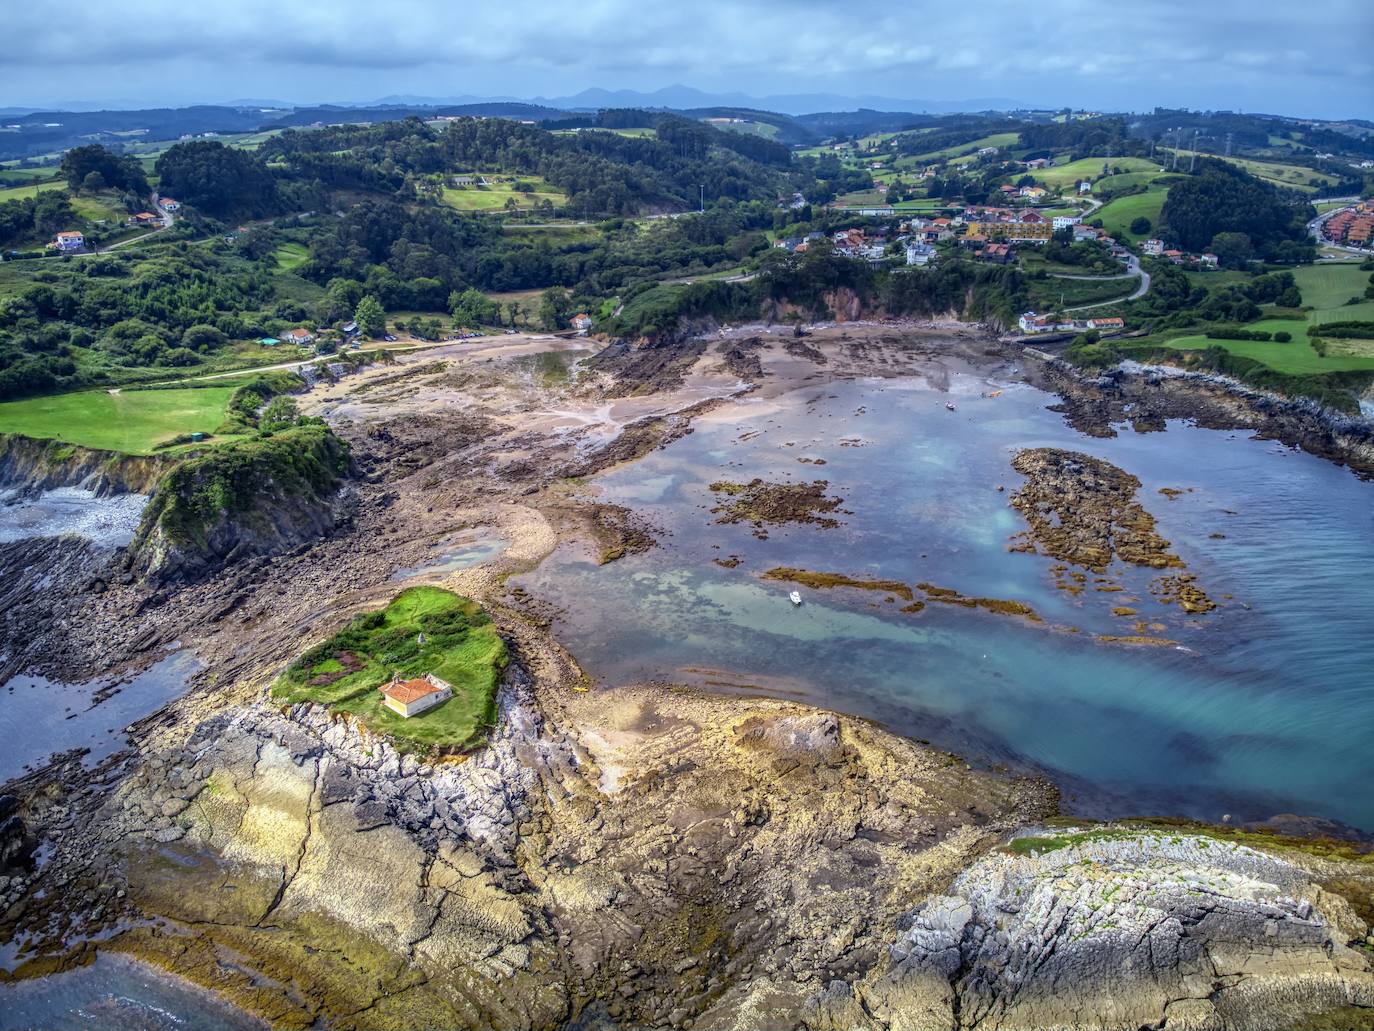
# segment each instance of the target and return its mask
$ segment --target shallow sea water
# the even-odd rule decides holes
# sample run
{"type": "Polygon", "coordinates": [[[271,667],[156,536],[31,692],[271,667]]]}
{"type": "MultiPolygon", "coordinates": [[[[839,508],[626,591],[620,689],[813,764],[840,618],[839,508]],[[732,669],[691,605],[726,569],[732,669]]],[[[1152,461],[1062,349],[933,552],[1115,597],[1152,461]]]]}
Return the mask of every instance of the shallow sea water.
{"type": "Polygon", "coordinates": [[[255,1031],[267,1025],[190,984],[116,954],[102,954],[87,967],[36,980],[0,985],[0,1031],[70,1031],[95,1028],[125,1031],[255,1031]]]}
{"type": "Polygon", "coordinates": [[[1284,812],[1335,819],[1374,833],[1374,486],[1340,467],[1271,442],[1175,423],[1167,431],[1096,440],[1077,433],[1046,407],[1055,399],[1031,388],[957,376],[946,394],[916,380],[847,382],[801,391],[780,403],[758,400],[712,413],[672,446],[598,479],[601,500],[631,505],[667,531],[653,550],[599,568],[567,548],[517,582],[565,610],[554,630],[591,674],[607,685],[655,677],[694,681],[719,689],[778,694],[882,720],[896,730],[981,759],[1048,771],[1066,788],[1068,808],[1090,815],[1158,813],[1209,819],[1260,819],[1284,812]],[[1025,523],[1007,501],[1023,479],[1008,464],[1019,447],[1062,446],[1107,459],[1141,479],[1140,499],[1219,609],[1193,618],[1149,595],[1154,572],[1115,564],[1110,574],[1124,592],[1072,595],[1056,588],[1049,557],[1008,552],[1008,541],[1025,523]],[[826,480],[847,511],[840,528],[772,527],[761,542],[749,526],[715,524],[712,480],[826,480]],[[792,585],[758,578],[774,565],[935,584],[973,596],[1013,599],[1032,605],[1047,623],[934,604],[913,616],[871,591],[800,589],[806,604],[795,609],[785,597],[792,585]],[[1164,624],[1173,648],[1103,644],[1095,634],[1130,634],[1139,618],[1164,624]],[[721,568],[711,559],[738,556],[737,568],[721,568]],[[1139,617],[1112,615],[1126,600],[1139,617]],[[1171,500],[1159,488],[1185,491],[1171,500]]]}

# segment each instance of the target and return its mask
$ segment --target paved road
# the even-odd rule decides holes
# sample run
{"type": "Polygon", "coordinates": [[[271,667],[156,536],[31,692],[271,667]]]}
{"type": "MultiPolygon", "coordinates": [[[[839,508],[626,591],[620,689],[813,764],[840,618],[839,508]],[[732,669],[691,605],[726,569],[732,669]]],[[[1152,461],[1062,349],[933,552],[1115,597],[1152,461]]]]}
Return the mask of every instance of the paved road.
{"type": "Polygon", "coordinates": [[[145,233],[116,242],[98,251],[86,251],[78,253],[75,257],[87,257],[108,252],[146,239],[172,226],[174,222],[174,218],[172,214],[158,207],[159,195],[155,193],[151,195],[153,210],[159,214],[161,219],[161,225],[145,233]]]}
{"type": "Polygon", "coordinates": [[[1138,257],[1131,255],[1128,264],[1128,275],[1140,275],[1140,284],[1134,292],[1126,297],[1065,309],[1066,312],[1080,311],[1128,302],[1144,296],[1149,290],[1151,279],[1150,275],[1141,267],[1138,257]]]}

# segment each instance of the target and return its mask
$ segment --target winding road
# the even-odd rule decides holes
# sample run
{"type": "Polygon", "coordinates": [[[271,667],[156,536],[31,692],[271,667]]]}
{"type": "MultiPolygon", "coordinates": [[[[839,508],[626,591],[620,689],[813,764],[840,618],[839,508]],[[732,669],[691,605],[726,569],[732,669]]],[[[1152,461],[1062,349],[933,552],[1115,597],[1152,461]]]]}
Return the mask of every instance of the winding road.
{"type": "Polygon", "coordinates": [[[1139,276],[1141,281],[1135,291],[1127,296],[1101,302],[1064,309],[1067,312],[1080,311],[1128,302],[1145,296],[1150,287],[1151,275],[1143,269],[1137,256],[1133,254],[1128,259],[1128,272],[1120,275],[1101,277],[1089,277],[1064,275],[1056,278],[1108,281],[1139,276]]]}

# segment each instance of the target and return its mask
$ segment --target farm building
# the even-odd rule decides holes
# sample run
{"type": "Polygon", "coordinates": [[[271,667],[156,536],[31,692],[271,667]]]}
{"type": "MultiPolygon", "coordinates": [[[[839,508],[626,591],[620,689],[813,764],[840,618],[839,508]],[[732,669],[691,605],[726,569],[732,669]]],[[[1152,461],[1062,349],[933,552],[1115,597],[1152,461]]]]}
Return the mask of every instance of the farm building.
{"type": "Polygon", "coordinates": [[[304,328],[297,328],[288,331],[282,335],[282,339],[288,343],[300,345],[305,345],[313,342],[316,338],[315,334],[304,328]]]}
{"type": "Polygon", "coordinates": [[[423,677],[404,680],[394,679],[380,688],[384,706],[403,717],[408,718],[432,709],[452,697],[452,686],[432,674],[427,674],[423,677]]]}

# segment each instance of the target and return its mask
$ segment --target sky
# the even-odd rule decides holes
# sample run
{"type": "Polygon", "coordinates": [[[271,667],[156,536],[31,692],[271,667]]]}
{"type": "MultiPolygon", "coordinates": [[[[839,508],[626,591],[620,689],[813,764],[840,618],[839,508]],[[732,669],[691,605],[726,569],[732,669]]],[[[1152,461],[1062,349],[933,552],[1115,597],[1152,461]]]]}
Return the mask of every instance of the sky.
{"type": "Polygon", "coordinates": [[[0,107],[94,103],[114,107],[175,106],[261,98],[297,103],[366,102],[393,95],[559,97],[590,88],[653,90],[678,83],[712,92],[741,92],[756,96],[823,93],[938,101],[995,98],[1036,106],[1143,111],[1158,106],[1255,111],[1302,116],[1374,118],[1374,0],[1135,0],[1120,4],[1088,0],[702,0],[690,3],[637,0],[186,0],[14,0],[5,13],[8,44],[0,64],[0,107]]]}

